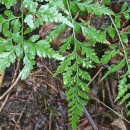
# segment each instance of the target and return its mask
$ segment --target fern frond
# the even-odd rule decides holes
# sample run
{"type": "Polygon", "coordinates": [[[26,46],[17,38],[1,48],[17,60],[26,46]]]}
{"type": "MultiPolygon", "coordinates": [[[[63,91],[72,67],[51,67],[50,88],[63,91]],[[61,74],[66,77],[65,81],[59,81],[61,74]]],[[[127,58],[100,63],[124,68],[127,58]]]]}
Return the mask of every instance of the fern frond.
{"type": "Polygon", "coordinates": [[[108,32],[111,38],[114,38],[116,33],[116,29],[111,26],[110,26],[108,30],[108,32]]]}
{"type": "Polygon", "coordinates": [[[123,75],[120,77],[120,79],[118,87],[118,92],[119,90],[118,95],[115,100],[116,101],[123,97],[127,91],[128,89],[127,85],[128,86],[126,83],[127,81],[127,73],[123,75]]]}
{"type": "Polygon", "coordinates": [[[79,10],[85,11],[86,10],[90,13],[94,12],[94,14],[98,16],[107,15],[114,15],[114,12],[103,5],[100,5],[100,7],[98,2],[94,3],[90,3],[93,1],[88,1],[86,2],[80,3],[76,2],[77,6],[81,9],[79,10]]]}
{"type": "Polygon", "coordinates": [[[74,41],[73,40],[73,35],[71,35],[71,36],[67,38],[62,41],[62,45],[60,46],[59,51],[63,53],[66,52],[66,51],[71,49],[71,45],[74,41]]]}
{"type": "Polygon", "coordinates": [[[23,60],[24,65],[25,65],[23,70],[21,72],[21,78],[22,80],[27,78],[33,68],[33,66],[35,63],[34,59],[31,58],[29,54],[26,54],[23,60]]]}
{"type": "Polygon", "coordinates": [[[123,95],[123,97],[120,103],[121,104],[125,102],[126,100],[130,98],[130,93],[126,93],[128,94],[123,95]]]}
{"type": "Polygon", "coordinates": [[[104,52],[106,53],[102,56],[101,61],[102,64],[107,64],[114,56],[118,55],[120,51],[118,50],[120,49],[115,49],[118,47],[114,44],[110,45],[108,50],[104,52]]]}
{"type": "Polygon", "coordinates": [[[83,35],[84,36],[94,40],[100,43],[106,43],[106,36],[105,32],[103,33],[102,33],[98,30],[97,30],[93,27],[86,27],[82,25],[80,25],[83,35]]]}
{"type": "Polygon", "coordinates": [[[40,6],[41,7],[37,9],[38,4],[37,2],[29,1],[25,1],[23,2],[23,6],[29,10],[29,12],[26,16],[24,20],[25,24],[26,22],[28,26],[29,26],[24,33],[26,34],[34,30],[44,23],[47,22],[45,23],[53,22],[57,23],[61,23],[65,25],[67,25],[71,27],[73,27],[73,24],[72,24],[67,16],[61,15],[63,14],[58,11],[60,10],[64,10],[62,11],[66,13],[66,15],[68,15],[68,11],[64,6],[63,1],[55,0],[57,1],[48,1],[48,3],[44,5],[40,6]]]}
{"type": "Polygon", "coordinates": [[[59,36],[60,36],[60,34],[64,32],[66,28],[66,25],[65,24],[61,24],[56,26],[55,26],[53,31],[50,32],[46,37],[46,39],[49,43],[53,41],[59,36]]]}
{"type": "Polygon", "coordinates": [[[5,68],[10,66],[12,62],[13,63],[14,63],[16,58],[16,56],[14,52],[14,50],[13,50],[9,52],[1,52],[0,55],[0,72],[4,70],[5,70],[5,68]]]}
{"type": "Polygon", "coordinates": [[[64,59],[60,64],[58,67],[58,68],[55,74],[53,75],[55,76],[59,74],[60,73],[65,72],[63,71],[68,71],[69,65],[70,67],[73,59],[74,61],[75,57],[73,53],[71,54],[64,59]]]}
{"type": "Polygon", "coordinates": [[[83,79],[87,81],[91,81],[91,78],[88,72],[86,72],[79,68],[79,76],[83,79]]]}
{"type": "Polygon", "coordinates": [[[35,46],[37,54],[39,57],[46,57],[53,58],[59,60],[63,60],[64,59],[61,55],[57,53],[51,48],[49,43],[45,40],[39,40],[39,41],[35,43],[35,46]]]}
{"type": "Polygon", "coordinates": [[[4,4],[7,8],[8,9],[16,3],[16,0],[0,0],[0,3],[4,4]]]}
{"type": "MultiPolygon", "coordinates": [[[[130,92],[129,94],[130,87],[130,83],[128,81],[129,76],[129,72],[126,73],[121,76],[120,82],[119,80],[118,90],[118,94],[115,100],[116,101],[120,100],[120,104],[124,104],[122,103],[126,102],[126,107],[127,109],[130,105],[130,100],[129,102],[130,96],[130,92]]],[[[130,110],[129,109],[127,114],[129,115],[130,114],[130,110]]]]}
{"type": "Polygon", "coordinates": [[[102,78],[101,80],[105,79],[106,77],[112,73],[113,73],[120,70],[121,69],[126,65],[126,63],[125,59],[124,59],[120,61],[119,60],[117,64],[112,64],[110,68],[109,66],[109,69],[102,78]]]}

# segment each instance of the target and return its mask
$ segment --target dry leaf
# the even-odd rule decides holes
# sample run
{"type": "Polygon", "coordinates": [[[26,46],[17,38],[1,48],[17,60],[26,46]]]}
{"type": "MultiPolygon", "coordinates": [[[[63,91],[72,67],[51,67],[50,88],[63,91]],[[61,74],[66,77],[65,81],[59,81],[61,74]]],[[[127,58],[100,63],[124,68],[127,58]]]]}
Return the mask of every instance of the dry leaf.
{"type": "Polygon", "coordinates": [[[114,130],[116,128],[117,129],[118,127],[118,130],[127,130],[127,129],[122,119],[121,118],[117,118],[119,119],[114,120],[111,124],[114,130]]]}
{"type": "Polygon", "coordinates": [[[1,88],[3,81],[5,73],[5,71],[4,71],[0,73],[0,88],[1,88]]]}

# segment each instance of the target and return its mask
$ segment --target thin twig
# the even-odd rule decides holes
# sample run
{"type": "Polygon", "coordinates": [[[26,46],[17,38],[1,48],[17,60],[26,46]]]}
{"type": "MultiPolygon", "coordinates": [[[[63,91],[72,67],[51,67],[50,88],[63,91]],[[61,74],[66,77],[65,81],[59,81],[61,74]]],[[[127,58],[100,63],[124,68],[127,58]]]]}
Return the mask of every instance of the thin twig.
{"type": "Polygon", "coordinates": [[[130,124],[130,121],[129,121],[124,117],[111,108],[97,98],[96,95],[95,95],[92,93],[88,93],[88,96],[92,99],[100,103],[107,108],[120,117],[128,123],[130,124]]]}
{"type": "Polygon", "coordinates": [[[51,130],[52,120],[52,111],[50,112],[49,121],[49,130],[51,130]]]}
{"type": "Polygon", "coordinates": [[[88,87],[90,85],[100,72],[102,71],[103,67],[101,67],[92,79],[87,85],[88,87]]]}
{"type": "Polygon", "coordinates": [[[15,72],[13,77],[12,84],[14,82],[17,76],[19,68],[20,62],[20,60],[18,58],[16,65],[16,66],[15,72]]]}
{"type": "Polygon", "coordinates": [[[44,80],[42,81],[44,82],[54,90],[58,93],[58,92],[55,87],[50,84],[44,80]]]}
{"type": "Polygon", "coordinates": [[[107,79],[105,79],[105,86],[107,90],[108,94],[108,95],[112,109],[114,107],[114,103],[112,94],[110,88],[110,86],[107,79]]]}
{"type": "Polygon", "coordinates": [[[29,97],[28,98],[28,99],[25,104],[21,113],[20,114],[20,115],[16,123],[17,125],[15,127],[16,130],[16,127],[20,127],[18,125],[23,114],[27,106],[28,102],[30,99],[30,98],[31,97],[33,92],[32,91],[29,97]]]}
{"type": "MultiPolygon", "coordinates": [[[[51,75],[53,75],[53,74],[48,68],[45,64],[44,66],[51,75]]],[[[58,79],[60,78],[55,77],[54,78],[58,80],[62,83],[62,80],[58,79]]]]}
{"type": "Polygon", "coordinates": [[[14,130],[16,130],[16,125],[19,130],[19,125],[18,124],[13,117],[13,121],[15,124],[15,126],[14,130]]]}
{"type": "Polygon", "coordinates": [[[7,95],[0,108],[0,114],[2,110],[7,101],[9,97],[10,93],[7,94],[7,95]]]}
{"type": "Polygon", "coordinates": [[[6,92],[1,96],[0,95],[0,100],[2,100],[13,88],[18,82],[21,76],[21,72],[16,79],[6,92]]]}
{"type": "Polygon", "coordinates": [[[83,105],[85,115],[89,122],[93,128],[94,130],[98,130],[98,129],[96,125],[90,115],[85,107],[83,105]]]}
{"type": "MultiPolygon", "coordinates": [[[[18,59],[17,64],[14,76],[13,75],[12,85],[11,86],[12,86],[16,78],[19,67],[19,63],[20,63],[18,59]]],[[[10,94],[9,91],[5,99],[0,108],[0,112],[1,112],[7,101],[9,97],[10,94]]],[[[2,96],[4,96],[4,94],[6,95],[6,93],[5,92],[1,97],[0,98],[3,98],[2,96]]],[[[1,100],[2,99],[0,99],[0,100],[1,100]]],[[[10,88],[11,88],[11,87],[10,87],[10,88]]]]}

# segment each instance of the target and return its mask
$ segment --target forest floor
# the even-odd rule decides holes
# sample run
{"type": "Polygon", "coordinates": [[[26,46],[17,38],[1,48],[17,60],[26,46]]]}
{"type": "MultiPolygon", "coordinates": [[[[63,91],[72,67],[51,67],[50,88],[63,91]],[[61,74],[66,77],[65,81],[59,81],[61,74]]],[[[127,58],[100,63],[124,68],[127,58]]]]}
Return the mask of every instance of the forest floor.
{"type": "MultiPolygon", "coordinates": [[[[62,76],[60,75],[54,78],[52,74],[54,73],[58,65],[55,61],[41,58],[36,58],[36,65],[34,69],[27,79],[23,81],[20,79],[10,93],[8,93],[4,99],[0,101],[0,130],[71,130],[70,124],[68,123],[67,108],[67,103],[63,86],[62,76]]],[[[113,100],[113,95],[117,93],[115,91],[117,88],[117,83],[113,75],[104,82],[98,83],[97,76],[91,84],[91,89],[89,94],[90,100],[87,109],[91,117],[94,121],[96,126],[101,130],[129,130],[127,124],[122,119],[109,109],[108,110],[105,106],[98,102],[98,99],[110,107],[114,110],[122,114],[123,109],[124,105],[116,105],[113,100]]],[[[3,83],[1,87],[0,96],[9,88],[14,77],[14,73],[15,73],[13,64],[11,67],[6,70],[3,83]]],[[[87,116],[83,115],[78,124],[78,130],[93,130],[89,122],[87,116]]],[[[98,72],[97,68],[93,71],[98,72]]]]}

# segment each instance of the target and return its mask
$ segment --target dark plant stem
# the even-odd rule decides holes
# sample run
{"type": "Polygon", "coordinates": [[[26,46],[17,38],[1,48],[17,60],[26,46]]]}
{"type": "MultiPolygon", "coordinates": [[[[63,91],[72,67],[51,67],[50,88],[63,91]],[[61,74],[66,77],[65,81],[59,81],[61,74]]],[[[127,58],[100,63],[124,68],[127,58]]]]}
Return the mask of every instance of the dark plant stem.
{"type": "Polygon", "coordinates": [[[96,125],[90,115],[85,107],[83,105],[85,115],[89,122],[93,128],[93,130],[98,130],[97,126],[96,125]]]}

